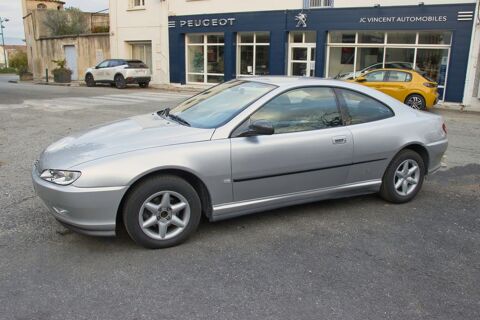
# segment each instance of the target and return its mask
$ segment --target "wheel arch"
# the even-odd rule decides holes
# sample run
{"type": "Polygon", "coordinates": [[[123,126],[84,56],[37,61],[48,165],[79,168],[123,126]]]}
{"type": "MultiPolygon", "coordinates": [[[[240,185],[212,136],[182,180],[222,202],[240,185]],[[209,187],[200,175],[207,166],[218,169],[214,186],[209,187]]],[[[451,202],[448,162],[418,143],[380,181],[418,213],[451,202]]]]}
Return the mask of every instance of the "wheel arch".
{"type": "Polygon", "coordinates": [[[413,95],[417,95],[421,96],[424,100],[425,101],[426,101],[426,97],[425,97],[424,93],[421,92],[417,90],[412,90],[414,91],[409,92],[406,96],[404,100],[404,103],[406,103],[408,99],[409,98],[413,95]]]}
{"type": "Polygon", "coordinates": [[[429,170],[429,163],[430,157],[427,149],[423,144],[416,142],[412,143],[404,146],[397,154],[403,150],[404,150],[408,149],[413,151],[420,155],[423,160],[425,167],[425,175],[427,175],[429,170]]]}
{"type": "Polygon", "coordinates": [[[124,79],[125,77],[121,72],[117,72],[117,74],[116,72],[113,78],[114,79],[118,76],[122,76],[124,79]]]}
{"type": "Polygon", "coordinates": [[[209,191],[205,183],[195,174],[187,170],[175,168],[162,168],[145,174],[136,178],[130,185],[121,200],[119,206],[117,210],[116,222],[117,228],[121,225],[123,225],[123,219],[122,210],[125,204],[126,199],[133,188],[145,180],[154,176],[163,175],[171,175],[179,177],[190,183],[195,190],[199,196],[201,202],[202,210],[202,214],[208,218],[210,218],[212,214],[212,205],[211,196],[209,191]]]}

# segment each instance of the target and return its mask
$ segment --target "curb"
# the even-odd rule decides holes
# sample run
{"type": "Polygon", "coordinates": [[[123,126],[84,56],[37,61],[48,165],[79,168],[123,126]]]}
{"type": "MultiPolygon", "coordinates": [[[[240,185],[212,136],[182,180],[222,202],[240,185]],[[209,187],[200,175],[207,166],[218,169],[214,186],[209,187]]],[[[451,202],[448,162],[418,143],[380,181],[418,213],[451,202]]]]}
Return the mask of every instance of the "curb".
{"type": "Polygon", "coordinates": [[[480,108],[470,108],[462,104],[447,103],[443,103],[435,106],[434,109],[441,110],[452,111],[461,112],[478,113],[480,112],[480,108]]]}

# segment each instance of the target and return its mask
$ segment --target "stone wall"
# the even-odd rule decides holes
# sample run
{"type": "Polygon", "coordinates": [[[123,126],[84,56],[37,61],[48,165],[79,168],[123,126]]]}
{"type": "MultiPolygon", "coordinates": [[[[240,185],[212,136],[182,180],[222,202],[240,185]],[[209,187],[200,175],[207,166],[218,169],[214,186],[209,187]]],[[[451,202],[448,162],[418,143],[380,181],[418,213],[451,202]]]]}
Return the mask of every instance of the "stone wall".
{"type": "Polygon", "coordinates": [[[56,68],[56,64],[51,61],[65,59],[64,46],[71,45],[75,45],[77,56],[77,71],[79,80],[82,80],[86,69],[97,64],[101,60],[110,58],[110,53],[109,34],[88,34],[90,35],[69,36],[42,38],[35,41],[33,51],[37,53],[32,56],[31,62],[33,75],[36,80],[45,79],[46,69],[48,66],[50,78],[52,75],[51,71],[56,68]]]}

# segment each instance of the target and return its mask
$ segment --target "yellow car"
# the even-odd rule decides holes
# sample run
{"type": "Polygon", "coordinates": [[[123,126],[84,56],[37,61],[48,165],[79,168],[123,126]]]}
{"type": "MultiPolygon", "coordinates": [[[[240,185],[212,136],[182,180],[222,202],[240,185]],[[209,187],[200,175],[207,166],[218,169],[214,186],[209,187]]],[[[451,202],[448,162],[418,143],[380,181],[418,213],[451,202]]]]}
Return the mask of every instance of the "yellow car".
{"type": "Polygon", "coordinates": [[[437,83],[427,79],[415,70],[393,69],[377,69],[353,80],[349,82],[356,82],[369,87],[379,90],[408,105],[415,109],[426,110],[433,107],[438,101],[437,83]]]}

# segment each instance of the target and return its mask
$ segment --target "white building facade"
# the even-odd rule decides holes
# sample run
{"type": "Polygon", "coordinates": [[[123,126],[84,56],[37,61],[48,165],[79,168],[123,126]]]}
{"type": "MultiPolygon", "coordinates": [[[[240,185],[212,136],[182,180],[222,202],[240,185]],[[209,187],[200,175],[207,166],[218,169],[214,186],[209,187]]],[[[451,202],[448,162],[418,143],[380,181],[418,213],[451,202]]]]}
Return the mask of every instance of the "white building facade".
{"type": "Polygon", "coordinates": [[[466,62],[478,64],[478,46],[470,47],[476,11],[475,1],[463,0],[398,1],[296,0],[116,0],[110,0],[111,47],[112,57],[142,59],[151,67],[153,75],[152,84],[167,84],[210,85],[244,75],[292,75],[330,77],[346,73],[353,73],[374,64],[386,64],[392,62],[409,62],[426,71],[429,76],[439,83],[441,100],[459,103],[467,103],[463,96],[478,95],[478,76],[476,72],[472,73],[466,62]]]}

